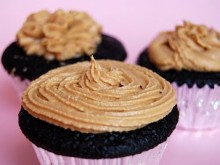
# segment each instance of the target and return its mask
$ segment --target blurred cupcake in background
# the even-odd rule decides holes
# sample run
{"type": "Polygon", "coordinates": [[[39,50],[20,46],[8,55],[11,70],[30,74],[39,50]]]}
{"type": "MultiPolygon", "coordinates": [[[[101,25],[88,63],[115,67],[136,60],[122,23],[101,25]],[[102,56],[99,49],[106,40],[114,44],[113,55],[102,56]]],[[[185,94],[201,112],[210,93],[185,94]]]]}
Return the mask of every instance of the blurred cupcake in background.
{"type": "Polygon", "coordinates": [[[198,25],[185,21],[183,25],[177,26],[174,31],[164,32],[160,33],[141,54],[138,59],[137,63],[142,66],[148,67],[162,76],[172,83],[177,92],[177,105],[180,112],[180,119],[177,127],[192,130],[197,130],[212,129],[220,127],[220,33],[204,25],[198,25]]]}
{"type": "Polygon", "coordinates": [[[16,41],[12,42],[4,51],[2,57],[2,63],[5,69],[10,75],[20,96],[23,91],[30,82],[31,81],[50,70],[58,67],[89,59],[88,55],[93,54],[96,59],[111,59],[123,61],[127,57],[126,52],[121,42],[114,38],[102,33],[102,27],[85,12],[73,11],[68,11],[58,10],[51,14],[48,10],[43,10],[29,15],[21,28],[17,33],[16,37],[16,41]]]}

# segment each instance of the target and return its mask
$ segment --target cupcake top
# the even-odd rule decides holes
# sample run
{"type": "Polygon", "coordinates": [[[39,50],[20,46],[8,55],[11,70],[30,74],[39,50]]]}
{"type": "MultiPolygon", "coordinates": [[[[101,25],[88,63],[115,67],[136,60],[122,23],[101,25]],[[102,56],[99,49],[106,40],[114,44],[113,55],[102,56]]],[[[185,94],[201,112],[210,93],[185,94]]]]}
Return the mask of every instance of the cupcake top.
{"type": "Polygon", "coordinates": [[[28,16],[22,27],[17,34],[17,41],[20,46],[24,48],[24,49],[29,56],[33,54],[41,56],[43,55],[46,59],[51,60],[55,59],[61,61],[66,60],[79,55],[85,54],[89,55],[94,53],[98,44],[101,42],[101,34],[102,30],[101,26],[94,21],[88,14],[83,12],[73,11],[66,12],[62,10],[58,10],[51,14],[48,10],[43,10],[32,14],[28,16]]]}
{"type": "Polygon", "coordinates": [[[163,32],[158,35],[152,42],[149,47],[148,52],[149,50],[149,57],[150,61],[156,65],[160,70],[171,70],[169,69],[181,70],[186,69],[184,70],[207,72],[215,72],[220,71],[220,33],[215,31],[214,29],[209,28],[204,25],[196,25],[186,21],[182,26],[176,26],[175,31],[163,32]]]}
{"type": "Polygon", "coordinates": [[[149,124],[160,120],[170,113],[176,103],[175,92],[171,85],[165,80],[155,73],[145,68],[138,66],[110,60],[105,60],[95,61],[93,57],[91,57],[91,62],[83,62],[59,68],[51,71],[32,82],[23,94],[22,101],[22,105],[27,112],[33,116],[54,125],[67,129],[84,133],[96,133],[111,132],[115,131],[120,132],[133,130],[144,127],[149,124]]]}

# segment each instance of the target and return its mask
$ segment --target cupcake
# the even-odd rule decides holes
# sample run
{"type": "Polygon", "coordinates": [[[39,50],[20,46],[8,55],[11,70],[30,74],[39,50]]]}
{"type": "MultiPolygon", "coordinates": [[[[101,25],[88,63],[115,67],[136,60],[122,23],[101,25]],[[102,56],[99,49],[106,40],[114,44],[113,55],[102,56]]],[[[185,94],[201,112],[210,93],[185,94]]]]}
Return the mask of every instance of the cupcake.
{"type": "Polygon", "coordinates": [[[22,98],[22,106],[19,115],[19,125],[22,132],[33,145],[38,158],[41,164],[67,165],[73,165],[77,164],[84,165],[141,165],[149,164],[152,165],[158,164],[161,157],[166,146],[166,141],[175,128],[178,120],[178,111],[176,105],[176,98],[175,91],[170,83],[155,73],[143,67],[112,60],[95,60],[91,56],[91,62],[85,61],[55,69],[48,72],[32,82],[24,92],[22,98]]]}
{"type": "Polygon", "coordinates": [[[151,69],[172,83],[177,92],[177,105],[180,112],[180,119],[177,127],[189,130],[197,130],[214,129],[220,126],[220,94],[219,96],[220,88],[220,33],[204,25],[196,25],[189,22],[184,22],[184,24],[176,27],[174,31],[164,32],[160,33],[151,43],[149,47],[142,52],[138,59],[137,63],[151,69]]]}
{"type": "Polygon", "coordinates": [[[26,87],[30,82],[51,69],[81,61],[89,60],[88,55],[94,54],[95,59],[111,59],[123,61],[127,57],[126,52],[121,42],[114,38],[105,34],[103,34],[101,26],[91,18],[88,14],[84,12],[72,11],[66,12],[62,10],[58,10],[53,13],[43,10],[29,15],[21,28],[17,33],[16,37],[16,41],[12,42],[4,51],[2,57],[2,63],[5,69],[13,80],[18,91],[21,94],[26,87]]]}

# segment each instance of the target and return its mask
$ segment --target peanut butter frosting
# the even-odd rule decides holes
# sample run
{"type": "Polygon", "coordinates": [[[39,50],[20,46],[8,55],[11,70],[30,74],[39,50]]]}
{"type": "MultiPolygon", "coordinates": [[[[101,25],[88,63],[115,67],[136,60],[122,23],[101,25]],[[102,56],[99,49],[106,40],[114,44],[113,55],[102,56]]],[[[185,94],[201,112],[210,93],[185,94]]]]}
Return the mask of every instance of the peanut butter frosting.
{"type": "Polygon", "coordinates": [[[130,64],[126,64],[118,61],[104,60],[95,61],[93,57],[91,57],[91,62],[88,61],[62,67],[51,71],[32,82],[23,94],[22,101],[22,105],[28,113],[35,117],[66,129],[75,130],[86,133],[97,133],[117,131],[128,131],[140,128],[164,118],[168,114],[169,114],[176,103],[176,95],[174,90],[168,82],[154,72],[142,67],[130,64]]]}
{"type": "Polygon", "coordinates": [[[23,47],[27,54],[27,55],[31,55],[35,54],[40,56],[44,56],[48,60],[56,59],[61,61],[85,54],[89,55],[93,54],[96,50],[97,45],[101,42],[101,26],[96,23],[88,14],[83,12],[73,11],[66,12],[62,10],[58,10],[51,14],[48,10],[43,10],[36,13],[31,14],[26,20],[22,27],[17,34],[17,41],[20,46],[23,47]]]}
{"type": "Polygon", "coordinates": [[[209,28],[204,25],[196,25],[186,21],[182,26],[177,26],[175,31],[169,32],[164,32],[158,35],[153,41],[150,45],[148,50],[149,52],[149,57],[150,61],[156,65],[159,69],[163,70],[167,70],[171,69],[180,70],[184,69],[188,70],[213,72],[220,71],[220,34],[213,29],[209,28]]]}

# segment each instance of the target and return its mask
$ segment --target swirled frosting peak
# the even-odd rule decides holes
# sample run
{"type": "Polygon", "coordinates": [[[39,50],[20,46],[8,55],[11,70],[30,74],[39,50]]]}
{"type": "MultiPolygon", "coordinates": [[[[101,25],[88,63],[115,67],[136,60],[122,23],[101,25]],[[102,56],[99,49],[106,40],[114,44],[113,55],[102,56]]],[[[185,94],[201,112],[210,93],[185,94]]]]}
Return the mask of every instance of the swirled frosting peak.
{"type": "Polygon", "coordinates": [[[17,41],[24,49],[28,55],[36,54],[40,56],[43,55],[48,59],[51,60],[51,59],[64,60],[68,59],[84,54],[90,55],[94,53],[98,44],[101,42],[101,26],[96,23],[88,14],[83,12],[73,11],[66,12],[62,10],[58,10],[53,13],[49,13],[47,10],[43,10],[36,13],[31,14],[18,32],[17,35],[17,41]]]}
{"type": "Polygon", "coordinates": [[[104,60],[95,61],[93,57],[91,57],[91,62],[83,62],[59,68],[51,71],[32,82],[23,94],[22,101],[22,105],[26,111],[35,117],[45,121],[64,128],[88,133],[89,132],[96,133],[118,131],[128,131],[143,127],[150,123],[155,122],[165,117],[172,109],[176,103],[176,98],[174,90],[168,82],[155,73],[145,68],[139,66],[123,63],[118,61],[104,60]]]}
{"type": "Polygon", "coordinates": [[[220,34],[213,29],[208,28],[203,25],[196,25],[189,22],[184,22],[183,26],[177,26],[174,32],[164,32],[158,35],[154,41],[150,44],[149,49],[149,58],[159,69],[163,70],[167,70],[171,69],[180,70],[184,69],[188,70],[201,71],[206,71],[211,72],[220,71],[220,34]]]}

